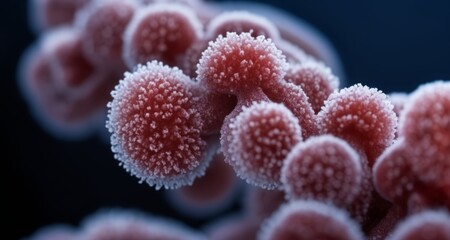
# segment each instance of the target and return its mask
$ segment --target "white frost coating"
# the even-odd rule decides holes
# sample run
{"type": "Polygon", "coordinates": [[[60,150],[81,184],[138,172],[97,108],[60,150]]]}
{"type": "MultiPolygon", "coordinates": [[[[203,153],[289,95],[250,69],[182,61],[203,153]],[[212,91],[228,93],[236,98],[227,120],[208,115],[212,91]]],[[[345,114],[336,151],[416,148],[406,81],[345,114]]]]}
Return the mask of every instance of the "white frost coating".
{"type": "MultiPolygon", "coordinates": [[[[161,13],[166,13],[178,15],[185,19],[189,24],[192,28],[192,30],[199,40],[203,35],[203,26],[198,18],[191,8],[180,4],[174,3],[156,3],[154,4],[150,4],[139,8],[135,13],[132,19],[129,23],[124,33],[123,38],[123,58],[128,67],[131,69],[138,64],[143,64],[150,60],[156,60],[154,59],[140,59],[143,57],[140,57],[133,45],[133,40],[142,22],[147,18],[153,15],[161,13]]],[[[153,33],[143,31],[143,32],[138,34],[144,34],[149,36],[153,33]]],[[[167,34],[161,31],[157,34],[167,34]]]]}
{"type": "Polygon", "coordinates": [[[239,177],[247,181],[247,183],[267,189],[278,189],[282,187],[279,177],[279,170],[285,157],[289,152],[291,147],[296,143],[302,140],[301,133],[301,129],[298,120],[291,111],[281,104],[266,102],[253,103],[250,107],[243,107],[241,112],[230,126],[232,139],[230,145],[230,153],[232,157],[228,161],[233,167],[239,177]],[[268,126],[270,126],[270,131],[263,132],[268,126]]]}
{"type": "Polygon", "coordinates": [[[434,230],[437,228],[443,230],[444,235],[438,235],[441,237],[445,236],[445,239],[450,239],[450,215],[447,211],[443,210],[427,210],[422,212],[408,217],[399,224],[391,234],[387,238],[387,240],[407,240],[405,237],[409,234],[414,233],[414,236],[418,236],[427,237],[423,235],[429,232],[429,234],[437,233],[434,230]],[[424,230],[422,231],[414,231],[421,228],[424,230]]]}
{"type": "Polygon", "coordinates": [[[199,233],[176,221],[157,216],[148,215],[136,210],[114,209],[102,209],[83,220],[82,225],[82,232],[79,239],[90,240],[94,240],[99,238],[104,239],[160,239],[189,240],[206,240],[206,237],[199,233]]]}
{"type": "Polygon", "coordinates": [[[363,172],[359,155],[346,141],[331,135],[323,135],[315,137],[311,137],[304,142],[300,142],[293,148],[284,161],[281,173],[281,178],[287,198],[292,199],[308,199],[331,202],[340,207],[346,207],[354,201],[361,191],[363,172]],[[313,162],[319,157],[321,157],[321,162],[313,162]],[[323,194],[315,193],[316,189],[324,193],[323,194]],[[344,172],[337,172],[333,167],[338,169],[344,172]],[[308,185],[314,183],[314,187],[308,185]]]}
{"type": "Polygon", "coordinates": [[[193,97],[186,89],[195,84],[177,68],[171,68],[156,61],[152,61],[143,66],[139,65],[138,69],[133,73],[125,73],[125,77],[112,92],[113,99],[108,105],[109,111],[106,126],[111,134],[111,143],[114,156],[128,172],[158,189],[162,187],[169,188],[175,188],[192,184],[195,178],[203,175],[217,148],[217,143],[212,141],[207,143],[200,136],[201,123],[200,113],[188,106],[193,97]],[[167,149],[164,143],[169,143],[173,141],[179,141],[177,149],[167,149]],[[135,111],[139,109],[139,114],[134,114],[131,119],[121,120],[128,113],[135,111]],[[172,117],[172,124],[169,131],[168,126],[161,127],[157,125],[164,125],[165,120],[172,117]],[[161,105],[147,106],[145,101],[149,99],[161,105]],[[180,168],[179,163],[187,164],[185,168],[180,168]],[[138,153],[131,153],[125,150],[127,148],[138,153]],[[138,91],[143,94],[137,95],[131,91],[138,91]],[[142,132],[151,131],[151,135],[142,132]],[[130,95],[133,102],[130,104],[130,95]],[[183,90],[177,93],[177,89],[183,90]],[[145,141],[149,144],[144,146],[145,141]]]}
{"type": "MultiPolygon", "coordinates": [[[[410,127],[414,126],[414,129],[420,129],[419,131],[430,128],[430,125],[435,125],[439,128],[445,129],[450,123],[450,113],[444,111],[450,107],[450,81],[443,81],[439,80],[433,82],[427,83],[420,86],[411,94],[403,109],[403,113],[400,117],[399,124],[399,135],[405,136],[409,132],[415,131],[410,127]],[[423,118],[427,117],[427,119],[420,119],[412,118],[411,115],[418,115],[423,118]],[[432,115],[432,111],[435,116],[427,116],[432,115]],[[437,113],[440,116],[436,116],[437,113]]],[[[422,137],[428,138],[427,134],[422,137]]],[[[450,143],[450,139],[446,141],[450,143]]]]}
{"type": "Polygon", "coordinates": [[[345,136],[353,133],[346,133],[346,127],[351,126],[361,133],[370,133],[378,138],[376,139],[367,139],[367,142],[362,144],[369,144],[374,148],[386,147],[392,144],[395,136],[398,120],[393,110],[393,106],[384,93],[375,88],[371,88],[358,84],[353,85],[353,86],[339,90],[336,90],[331,94],[318,114],[319,126],[321,133],[327,133],[331,131],[343,133],[345,136]],[[358,106],[356,112],[350,106],[358,106]],[[332,129],[327,129],[331,127],[332,129]]]}
{"type": "Polygon", "coordinates": [[[73,226],[62,224],[54,224],[46,226],[44,228],[40,229],[31,235],[31,236],[24,238],[24,240],[74,240],[79,239],[78,236],[78,232],[73,226]]]}
{"type": "Polygon", "coordinates": [[[232,32],[228,32],[225,38],[221,35],[214,41],[210,41],[207,49],[203,51],[196,70],[198,81],[207,83],[216,88],[215,90],[227,93],[237,93],[239,89],[259,87],[263,84],[270,85],[282,80],[288,67],[285,56],[282,53],[274,44],[271,39],[267,39],[261,35],[255,38],[246,32],[239,34],[232,32]],[[239,67],[233,66],[237,60],[241,63],[239,67]],[[260,54],[257,59],[255,59],[255,54],[260,54]],[[239,50],[238,57],[235,53],[239,50]]]}
{"type": "Polygon", "coordinates": [[[226,11],[213,18],[207,27],[206,32],[206,37],[208,38],[215,37],[215,31],[219,28],[224,25],[230,24],[235,25],[244,24],[249,24],[258,27],[267,32],[266,38],[270,38],[275,41],[281,37],[275,25],[266,18],[261,15],[254,14],[247,11],[226,11]]]}
{"type": "MultiPolygon", "coordinates": [[[[364,236],[356,222],[348,216],[347,212],[331,205],[315,201],[311,201],[295,200],[282,205],[273,215],[264,222],[258,235],[258,240],[275,240],[272,235],[281,227],[287,224],[294,225],[290,228],[295,230],[295,222],[287,222],[291,216],[298,216],[300,217],[305,214],[305,218],[310,218],[315,216],[320,217],[325,217],[333,220],[332,224],[341,225],[340,231],[346,234],[349,240],[363,240],[364,236]]],[[[322,230],[324,234],[328,230],[327,226],[315,229],[318,231],[322,230]]],[[[318,220],[312,218],[314,222],[318,220]]]]}
{"type": "Polygon", "coordinates": [[[400,117],[399,128],[399,136],[404,137],[406,141],[415,151],[415,155],[427,161],[415,160],[413,166],[414,173],[421,181],[430,184],[444,185],[450,181],[450,174],[447,173],[450,168],[449,156],[450,151],[450,81],[434,81],[420,86],[411,94],[400,117]]]}

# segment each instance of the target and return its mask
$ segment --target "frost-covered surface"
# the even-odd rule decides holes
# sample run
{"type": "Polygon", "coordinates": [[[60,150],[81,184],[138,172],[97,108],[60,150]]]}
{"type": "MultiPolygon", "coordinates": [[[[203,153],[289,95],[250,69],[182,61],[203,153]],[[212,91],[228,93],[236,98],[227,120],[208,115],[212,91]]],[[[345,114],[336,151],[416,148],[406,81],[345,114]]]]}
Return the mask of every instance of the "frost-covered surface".
{"type": "Polygon", "coordinates": [[[403,139],[400,139],[385,151],[383,153],[377,160],[373,168],[374,180],[375,186],[380,194],[385,198],[393,202],[400,204],[405,204],[415,185],[415,180],[412,174],[412,157],[408,152],[403,139]]]}
{"type": "Polygon", "coordinates": [[[264,102],[254,104],[247,108],[243,108],[241,113],[237,116],[231,127],[232,131],[231,151],[233,155],[229,162],[235,170],[237,175],[248,182],[250,184],[269,189],[281,188],[280,175],[280,170],[284,159],[294,145],[301,140],[301,129],[296,118],[287,108],[280,104],[264,102]]]}
{"type": "Polygon", "coordinates": [[[399,141],[387,149],[378,159],[374,168],[374,173],[375,184],[381,194],[390,200],[399,204],[407,204],[408,212],[417,212],[432,207],[450,207],[450,196],[448,187],[450,183],[450,131],[450,85],[448,81],[436,81],[419,86],[410,96],[400,116],[400,130],[398,134],[399,141]],[[392,185],[392,180],[399,183],[392,185]]]}
{"type": "Polygon", "coordinates": [[[211,150],[207,151],[207,142],[201,137],[202,121],[195,104],[196,99],[192,92],[190,79],[178,69],[171,68],[155,61],[139,67],[135,73],[127,73],[112,93],[113,99],[108,105],[110,109],[108,117],[107,127],[111,133],[112,150],[125,169],[150,185],[159,188],[163,186],[167,188],[172,188],[191,184],[195,177],[203,175],[211,157],[206,157],[211,154],[211,150]]]}
{"type": "MultiPolygon", "coordinates": [[[[378,89],[357,84],[340,90],[338,76],[342,79],[341,70],[327,44],[313,28],[282,13],[257,4],[246,4],[246,12],[236,7],[245,5],[230,4],[232,12],[223,11],[226,5],[207,3],[200,0],[111,0],[75,1],[47,0],[38,2],[31,0],[42,19],[35,21],[43,31],[39,41],[25,53],[20,63],[19,86],[34,115],[47,131],[62,139],[81,139],[95,132],[106,118],[114,156],[125,169],[154,188],[177,188],[172,200],[198,200],[199,204],[181,207],[205,213],[211,205],[204,201],[222,199],[224,204],[216,209],[233,205],[235,182],[238,176],[250,183],[241,211],[242,217],[228,223],[236,231],[227,233],[219,231],[214,238],[253,238],[257,230],[266,233],[275,229],[276,221],[261,225],[274,211],[282,212],[299,198],[314,199],[299,205],[313,208],[309,214],[300,216],[298,221],[310,224],[304,232],[317,233],[326,229],[317,226],[340,226],[335,233],[346,235],[345,239],[362,238],[353,221],[357,222],[371,240],[385,235],[405,216],[435,208],[450,209],[450,131],[449,81],[437,81],[421,86],[409,95],[386,95],[378,89]],[[208,164],[219,147],[225,159],[218,170],[208,164]],[[200,178],[209,169],[214,177],[225,182],[219,183],[207,176],[200,178]],[[51,28],[63,22],[67,25],[59,29],[51,28]],[[119,83],[120,76],[128,66],[128,71],[119,83]],[[66,14],[67,20],[56,19],[61,14],[66,14]],[[71,22],[76,11],[76,23],[71,22]]],[[[113,228],[129,238],[142,231],[130,231],[121,214],[112,214],[106,223],[119,223],[113,228]]],[[[187,220],[207,216],[184,211],[187,220]]],[[[295,222],[292,218],[288,218],[286,227],[295,222]]],[[[158,225],[157,230],[165,230],[166,226],[158,225]]]]}
{"type": "Polygon", "coordinates": [[[238,34],[230,31],[225,37],[221,35],[213,42],[210,42],[209,46],[203,53],[198,65],[197,73],[199,81],[216,91],[226,93],[239,94],[239,92],[256,88],[269,88],[277,83],[284,77],[287,66],[285,57],[276,47],[271,40],[262,35],[255,38],[248,33],[244,33],[238,34]]]}
{"type": "Polygon", "coordinates": [[[312,137],[305,141],[297,144],[290,152],[284,161],[281,173],[281,178],[286,194],[289,199],[312,199],[332,203],[341,207],[348,207],[354,200],[361,190],[363,174],[359,155],[345,141],[330,135],[324,135],[316,137],[312,137]]]}
{"type": "Polygon", "coordinates": [[[123,36],[124,42],[123,58],[130,69],[139,64],[144,64],[148,61],[153,60],[159,60],[164,62],[169,65],[174,66],[178,58],[196,41],[202,36],[202,24],[191,8],[177,4],[172,4],[161,3],[157,4],[151,4],[138,9],[138,10],[127,27],[123,36]]]}
{"type": "Polygon", "coordinates": [[[320,130],[322,134],[326,133],[335,135],[342,138],[359,150],[364,152],[367,156],[369,161],[369,165],[372,166],[374,161],[383,151],[387,147],[392,144],[397,126],[397,118],[393,110],[393,106],[387,99],[386,95],[376,88],[370,88],[361,84],[357,84],[350,87],[342,89],[331,94],[326,101],[324,106],[318,114],[320,130]]]}
{"type": "Polygon", "coordinates": [[[424,148],[432,148],[436,151],[448,156],[450,152],[450,82],[436,81],[421,86],[412,93],[407,103],[405,104],[404,111],[400,118],[399,135],[404,136],[409,143],[424,148]]]}
{"type": "Polygon", "coordinates": [[[347,213],[331,205],[313,201],[305,201],[295,200],[284,205],[266,221],[258,235],[259,240],[295,239],[326,239],[359,240],[365,239],[357,223],[348,216],[347,213]]]}

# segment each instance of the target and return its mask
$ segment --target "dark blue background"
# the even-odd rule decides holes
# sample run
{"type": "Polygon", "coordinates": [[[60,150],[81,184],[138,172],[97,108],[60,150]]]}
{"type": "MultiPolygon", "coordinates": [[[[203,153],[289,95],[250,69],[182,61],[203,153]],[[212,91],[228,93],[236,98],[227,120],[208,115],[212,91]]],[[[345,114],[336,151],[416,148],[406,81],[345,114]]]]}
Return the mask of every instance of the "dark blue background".
{"type": "MultiPolygon", "coordinates": [[[[32,119],[27,106],[19,94],[16,85],[16,65],[23,50],[35,40],[35,36],[29,29],[26,13],[26,0],[4,2],[0,10],[0,44],[1,122],[2,130],[0,134],[2,154],[0,158],[2,171],[1,190],[2,239],[15,239],[29,235],[40,227],[57,222],[76,224],[85,216],[102,207],[127,207],[138,208],[150,212],[174,217],[192,226],[197,226],[203,222],[191,221],[167,207],[161,195],[145,185],[140,185],[134,177],[130,177],[113,159],[108,144],[103,143],[94,137],[80,142],[61,141],[46,134],[32,119]]],[[[292,0],[278,0],[276,1],[261,1],[285,10],[309,22],[323,33],[334,45],[343,62],[349,84],[361,82],[372,87],[377,87],[385,92],[414,90],[419,84],[438,79],[450,79],[450,1],[433,1],[381,0],[377,1],[321,0],[296,1],[292,0]]]]}

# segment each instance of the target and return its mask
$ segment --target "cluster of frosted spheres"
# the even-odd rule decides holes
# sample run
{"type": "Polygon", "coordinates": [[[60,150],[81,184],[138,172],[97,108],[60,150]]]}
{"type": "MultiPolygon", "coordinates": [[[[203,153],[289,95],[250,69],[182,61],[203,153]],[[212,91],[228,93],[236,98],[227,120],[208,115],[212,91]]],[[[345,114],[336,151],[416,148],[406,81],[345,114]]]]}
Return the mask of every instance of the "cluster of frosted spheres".
{"type": "Polygon", "coordinates": [[[105,105],[109,101],[106,127],[111,134],[112,150],[122,166],[133,175],[157,189],[166,188],[169,199],[176,207],[193,217],[200,217],[220,211],[231,203],[242,186],[247,189],[242,213],[208,225],[204,232],[188,229],[176,223],[131,212],[102,213],[88,219],[81,231],[55,227],[35,234],[35,239],[56,236],[89,239],[361,239],[450,239],[450,121],[450,81],[436,81],[421,86],[411,94],[386,95],[379,90],[358,84],[339,90],[339,80],[319,58],[306,54],[293,40],[284,38],[278,27],[262,16],[242,11],[219,12],[200,1],[74,0],[70,1],[36,0],[34,4],[36,29],[44,32],[44,36],[25,56],[21,72],[21,85],[38,118],[47,124],[50,131],[78,136],[88,133],[105,119],[105,105]],[[118,83],[119,73],[131,69],[118,83]]]}

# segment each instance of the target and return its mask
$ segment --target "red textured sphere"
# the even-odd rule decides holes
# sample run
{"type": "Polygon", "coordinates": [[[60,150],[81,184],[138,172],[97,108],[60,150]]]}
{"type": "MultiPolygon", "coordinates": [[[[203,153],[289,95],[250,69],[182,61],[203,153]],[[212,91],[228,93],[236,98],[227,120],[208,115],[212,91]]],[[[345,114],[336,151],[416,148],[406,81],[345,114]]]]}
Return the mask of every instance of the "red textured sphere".
{"type": "Polygon", "coordinates": [[[413,156],[404,142],[404,139],[399,139],[396,143],[391,146],[377,159],[373,169],[373,176],[375,188],[382,196],[390,201],[400,205],[405,205],[417,184],[412,168],[413,156]]]}
{"type": "Polygon", "coordinates": [[[318,115],[319,125],[321,132],[335,135],[347,141],[355,148],[359,151],[363,151],[367,155],[369,166],[372,166],[376,158],[383,152],[385,148],[392,144],[394,138],[397,125],[397,118],[393,110],[393,106],[387,99],[386,95],[377,89],[357,84],[350,87],[342,89],[338,92],[334,92],[326,101],[324,106],[318,115]]]}
{"type": "Polygon", "coordinates": [[[177,65],[177,60],[186,52],[188,48],[202,36],[202,24],[189,7],[175,4],[150,4],[138,10],[126,29],[124,36],[124,43],[123,56],[125,61],[129,68],[133,68],[135,65],[145,63],[150,60],[158,60],[168,65],[173,66],[177,65]]]}
{"type": "Polygon", "coordinates": [[[210,43],[208,49],[204,51],[199,63],[197,71],[199,81],[216,91],[229,94],[239,94],[239,92],[251,90],[255,88],[269,88],[281,81],[284,76],[287,65],[285,58],[270,40],[261,35],[254,39],[249,33],[243,33],[239,34],[233,33],[228,33],[225,37],[219,36],[215,41],[210,43]]]}
{"type": "Polygon", "coordinates": [[[298,142],[302,140],[301,135],[301,129],[296,118],[287,108],[280,104],[266,102],[254,103],[254,104],[247,108],[243,108],[242,111],[236,118],[232,125],[232,132],[231,151],[233,154],[232,158],[228,160],[235,170],[238,176],[246,180],[250,184],[269,189],[281,188],[280,176],[280,172],[283,161],[293,146],[298,142]]]}
{"type": "Polygon", "coordinates": [[[312,199],[332,203],[340,207],[348,207],[355,199],[361,191],[363,174],[359,155],[345,141],[330,135],[324,135],[316,137],[312,137],[305,141],[297,144],[291,151],[284,162],[281,174],[281,178],[286,194],[289,199],[312,199]]]}
{"type": "Polygon", "coordinates": [[[201,116],[196,107],[196,99],[191,90],[193,82],[178,69],[169,67],[159,62],[154,61],[138,68],[135,72],[127,74],[112,93],[113,99],[109,104],[109,112],[107,126],[112,135],[111,139],[112,147],[115,156],[127,170],[152,186],[174,188],[192,183],[195,177],[202,176],[208,163],[205,159],[206,142],[201,135],[202,123],[201,116]]]}
{"type": "MultiPolygon", "coordinates": [[[[405,137],[406,141],[410,144],[428,151],[435,151],[434,155],[438,158],[441,154],[445,162],[435,163],[429,162],[432,166],[437,164],[450,170],[450,160],[448,156],[450,156],[450,81],[436,81],[421,86],[413,92],[405,106],[403,114],[400,119],[399,130],[399,135],[405,137]]],[[[421,168],[426,167],[421,164],[421,168]]],[[[424,164],[429,165],[425,161],[424,164]]]]}

